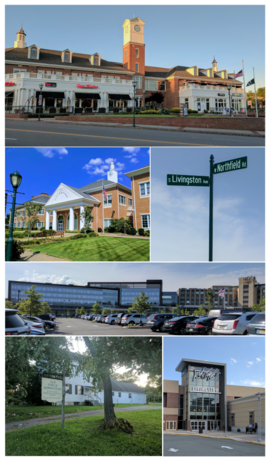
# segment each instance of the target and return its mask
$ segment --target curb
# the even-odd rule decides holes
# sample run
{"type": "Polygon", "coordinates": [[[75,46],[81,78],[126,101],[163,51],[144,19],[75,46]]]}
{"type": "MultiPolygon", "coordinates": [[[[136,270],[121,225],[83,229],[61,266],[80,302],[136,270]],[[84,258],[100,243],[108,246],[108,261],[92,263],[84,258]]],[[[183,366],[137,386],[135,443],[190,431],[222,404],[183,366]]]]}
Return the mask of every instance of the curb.
{"type": "MultiPolygon", "coordinates": [[[[190,133],[211,134],[223,135],[232,136],[243,136],[252,137],[265,138],[265,135],[262,135],[250,133],[235,133],[232,131],[231,133],[223,132],[222,130],[218,132],[212,131],[208,131],[206,132],[199,129],[190,129],[191,127],[172,127],[164,128],[164,126],[158,126],[155,128],[145,125],[146,126],[139,125],[141,126],[136,125],[135,129],[139,129],[150,130],[157,131],[155,130],[161,131],[186,132],[190,133]]],[[[133,128],[131,124],[110,124],[94,122],[64,122],[64,126],[65,125],[98,126],[110,128],[133,128]]],[[[61,121],[41,120],[39,122],[46,123],[61,124],[61,121]]],[[[31,119],[6,119],[12,121],[27,121],[31,122],[31,119]]]]}
{"type": "Polygon", "coordinates": [[[216,439],[230,440],[237,441],[243,443],[249,443],[254,444],[261,445],[265,446],[265,442],[259,442],[240,440],[234,438],[228,437],[212,437],[208,435],[192,434],[186,434],[178,433],[180,434],[174,433],[169,433],[167,431],[162,433],[164,434],[162,435],[166,435],[183,436],[190,436],[207,438],[216,439]]]}

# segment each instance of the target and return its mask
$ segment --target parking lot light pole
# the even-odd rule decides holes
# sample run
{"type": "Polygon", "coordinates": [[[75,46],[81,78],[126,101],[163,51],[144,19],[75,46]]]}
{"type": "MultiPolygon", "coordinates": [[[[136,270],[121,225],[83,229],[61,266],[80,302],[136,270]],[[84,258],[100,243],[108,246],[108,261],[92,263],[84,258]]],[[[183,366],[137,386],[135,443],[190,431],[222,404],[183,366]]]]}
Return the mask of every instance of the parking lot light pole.
{"type": "Polygon", "coordinates": [[[13,194],[12,209],[10,225],[10,232],[9,237],[7,241],[6,256],[6,261],[10,261],[12,260],[13,248],[13,242],[14,242],[13,238],[13,234],[14,216],[15,212],[16,196],[17,190],[21,183],[22,177],[17,171],[16,171],[9,175],[11,176],[10,177],[11,184],[13,187],[13,194]]]}
{"type": "Polygon", "coordinates": [[[41,108],[42,102],[42,93],[43,85],[41,82],[39,86],[40,88],[41,103],[40,105],[39,103],[39,116],[38,121],[40,121],[41,108]]]}
{"type": "Polygon", "coordinates": [[[225,401],[225,437],[227,437],[227,401],[225,401]]]}
{"type": "Polygon", "coordinates": [[[259,391],[258,396],[258,442],[261,442],[261,395],[259,391]]]}
{"type": "Polygon", "coordinates": [[[135,127],[135,91],[137,83],[134,79],[132,82],[132,83],[134,90],[133,105],[133,127],[135,127]]]}
{"type": "Polygon", "coordinates": [[[231,118],[231,102],[230,95],[230,91],[232,87],[229,83],[227,86],[227,87],[229,94],[229,112],[231,118]]]}

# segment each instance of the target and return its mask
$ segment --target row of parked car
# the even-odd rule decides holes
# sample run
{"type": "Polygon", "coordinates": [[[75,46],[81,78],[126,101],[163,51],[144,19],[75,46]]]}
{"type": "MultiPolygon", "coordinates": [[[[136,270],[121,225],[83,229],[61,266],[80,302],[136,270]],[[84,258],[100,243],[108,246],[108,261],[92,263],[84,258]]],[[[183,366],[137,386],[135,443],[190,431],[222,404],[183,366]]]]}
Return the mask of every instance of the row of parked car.
{"type": "Polygon", "coordinates": [[[112,325],[126,326],[128,325],[132,326],[136,324],[141,324],[139,323],[146,324],[147,322],[147,316],[134,313],[129,314],[127,313],[121,313],[117,314],[111,314],[107,315],[99,314],[88,314],[80,316],[81,319],[86,320],[94,321],[98,323],[104,323],[112,325]]]}
{"type": "Polygon", "coordinates": [[[20,315],[17,310],[13,309],[5,309],[5,333],[7,336],[16,335],[45,335],[47,329],[55,329],[55,315],[50,313],[51,314],[40,314],[39,317],[27,315],[20,315]]]}

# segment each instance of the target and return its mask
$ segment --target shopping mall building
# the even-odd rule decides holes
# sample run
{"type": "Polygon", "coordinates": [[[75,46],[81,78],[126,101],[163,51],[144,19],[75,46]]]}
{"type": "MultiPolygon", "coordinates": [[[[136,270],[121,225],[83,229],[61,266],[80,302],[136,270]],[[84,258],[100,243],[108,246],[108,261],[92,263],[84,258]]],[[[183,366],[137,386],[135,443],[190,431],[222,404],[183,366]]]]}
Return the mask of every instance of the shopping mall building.
{"type": "MultiPolygon", "coordinates": [[[[136,230],[142,228],[145,230],[150,230],[150,169],[149,165],[124,174],[130,178],[131,185],[130,188],[119,183],[118,174],[112,161],[110,167],[107,173],[107,179],[101,179],[80,188],[75,188],[71,186],[61,183],[51,196],[45,192],[32,197],[28,202],[42,206],[37,216],[38,220],[37,224],[37,228],[41,228],[52,229],[56,231],[75,230],[81,230],[84,226],[84,217],[83,213],[86,207],[91,208],[94,219],[92,223],[92,228],[96,233],[100,227],[102,230],[110,225],[111,219],[118,219],[123,218],[128,219],[136,230]],[[106,193],[106,197],[103,193],[103,186],[106,193]]],[[[26,227],[24,220],[25,208],[24,203],[16,207],[16,213],[14,221],[14,228],[20,228],[26,227]]]]}
{"type": "Polygon", "coordinates": [[[229,385],[227,383],[227,365],[223,363],[205,361],[189,359],[182,359],[175,370],[181,373],[181,385],[178,381],[172,380],[163,380],[163,428],[165,431],[170,430],[185,430],[198,432],[200,428],[206,429],[208,424],[208,430],[219,430],[224,431],[225,425],[225,409],[227,406],[227,424],[228,430],[246,432],[246,427],[250,424],[259,426],[263,435],[265,430],[265,388],[229,385]]]}
{"type": "MultiPolygon", "coordinates": [[[[229,96],[227,85],[231,85],[232,107],[238,110],[245,109],[245,94],[240,81],[233,79],[234,72],[218,69],[217,60],[205,64],[205,68],[200,68],[196,65],[189,66],[177,65],[171,68],[164,68],[161,61],[157,66],[147,66],[145,60],[146,55],[145,50],[144,31],[145,23],[139,18],[125,19],[123,26],[123,48],[119,52],[119,62],[108,61],[96,53],[91,54],[77,53],[71,49],[57,50],[50,50],[39,47],[39,36],[35,44],[27,46],[26,35],[22,27],[18,32],[14,46],[6,49],[5,66],[5,103],[6,111],[13,112],[20,109],[29,112],[37,112],[39,96],[42,95],[41,111],[45,113],[65,113],[72,112],[79,113],[129,111],[133,106],[133,99],[134,92],[132,80],[137,82],[135,99],[137,108],[154,105],[153,94],[161,92],[164,96],[163,107],[168,109],[182,105],[199,112],[208,111],[225,111],[229,106],[229,96]]],[[[159,47],[162,43],[162,33],[153,37],[159,47]]]]}

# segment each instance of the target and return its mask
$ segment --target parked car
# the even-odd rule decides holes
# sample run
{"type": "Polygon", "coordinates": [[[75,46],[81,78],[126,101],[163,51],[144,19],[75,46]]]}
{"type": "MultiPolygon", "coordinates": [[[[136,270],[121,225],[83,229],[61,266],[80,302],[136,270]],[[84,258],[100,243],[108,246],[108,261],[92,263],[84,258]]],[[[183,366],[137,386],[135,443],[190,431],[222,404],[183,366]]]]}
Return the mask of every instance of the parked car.
{"type": "Polygon", "coordinates": [[[141,324],[146,324],[147,320],[147,316],[142,314],[143,315],[137,314],[126,314],[126,315],[122,317],[121,324],[121,325],[125,326],[126,325],[133,325],[143,323],[141,324]]]}
{"type": "Polygon", "coordinates": [[[106,315],[101,314],[97,316],[96,321],[96,322],[101,323],[102,323],[102,319],[106,317],[108,315],[106,315]]]}
{"type": "Polygon", "coordinates": [[[85,319],[85,316],[87,315],[83,314],[81,315],[81,319],[85,319]]]}
{"type": "Polygon", "coordinates": [[[105,323],[107,323],[113,325],[115,324],[115,321],[118,315],[119,314],[112,314],[108,315],[105,319],[105,323]]]}
{"type": "Polygon", "coordinates": [[[254,316],[250,322],[247,327],[247,331],[248,335],[265,335],[265,312],[259,312],[254,316]]]}
{"type": "Polygon", "coordinates": [[[151,328],[152,331],[163,331],[163,325],[165,321],[173,318],[177,316],[174,314],[160,314],[156,313],[158,314],[151,314],[151,315],[147,317],[147,321],[146,325],[151,328]]]}
{"type": "Polygon", "coordinates": [[[224,314],[234,313],[238,314],[241,313],[252,312],[251,308],[237,308],[229,307],[225,309],[223,308],[215,308],[210,310],[208,314],[208,317],[219,317],[224,314]]]}
{"type": "Polygon", "coordinates": [[[48,315],[53,319],[51,320],[55,320],[56,316],[54,313],[49,313],[48,315]]]}
{"type": "Polygon", "coordinates": [[[31,330],[31,335],[45,335],[45,328],[44,330],[43,324],[31,321],[28,319],[22,319],[25,323],[26,325],[30,326],[31,330]]]}
{"type": "Polygon", "coordinates": [[[5,334],[9,336],[12,335],[30,335],[31,331],[30,325],[26,325],[22,318],[18,315],[18,311],[14,309],[5,309],[5,334]]]}
{"type": "Polygon", "coordinates": [[[39,314],[39,318],[45,321],[46,324],[48,328],[56,329],[55,328],[55,322],[51,320],[50,314],[39,314]]]}
{"type": "Polygon", "coordinates": [[[115,320],[115,324],[122,326],[121,325],[121,321],[124,315],[127,315],[124,313],[119,313],[116,318],[115,320]]]}
{"type": "Polygon", "coordinates": [[[192,315],[185,315],[187,316],[182,316],[176,317],[170,320],[166,320],[164,323],[163,327],[163,331],[172,334],[185,334],[186,324],[200,317],[192,315]]]}
{"type": "Polygon", "coordinates": [[[42,319],[38,319],[38,321],[36,318],[28,316],[21,316],[21,317],[31,328],[34,327],[40,329],[45,329],[45,324],[43,320],[42,319]]]}
{"type": "Polygon", "coordinates": [[[185,333],[188,334],[193,334],[200,335],[198,334],[210,335],[212,334],[212,330],[213,324],[217,317],[208,317],[204,318],[201,318],[194,320],[191,322],[186,324],[186,329],[185,333]]]}
{"type": "Polygon", "coordinates": [[[247,335],[247,327],[251,320],[256,314],[255,312],[249,312],[243,314],[239,313],[225,314],[215,320],[213,325],[212,332],[214,334],[237,335],[247,335]]]}
{"type": "Polygon", "coordinates": [[[39,317],[27,315],[28,314],[24,314],[23,316],[22,314],[22,318],[27,320],[27,319],[34,322],[41,323],[43,324],[43,328],[46,329],[46,325],[45,321],[39,318],[39,317]]]}

